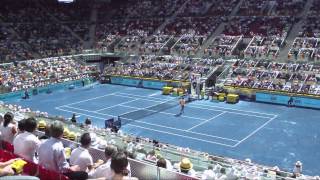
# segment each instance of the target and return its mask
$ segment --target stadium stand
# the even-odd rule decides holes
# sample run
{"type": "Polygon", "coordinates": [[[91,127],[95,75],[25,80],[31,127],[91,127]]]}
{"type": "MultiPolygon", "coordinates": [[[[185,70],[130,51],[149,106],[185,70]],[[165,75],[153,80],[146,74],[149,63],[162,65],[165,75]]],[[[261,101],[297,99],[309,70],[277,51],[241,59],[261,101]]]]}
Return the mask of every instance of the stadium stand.
{"type": "MultiPolygon", "coordinates": [[[[54,0],[2,0],[0,8],[0,62],[0,92],[19,92],[25,89],[39,87],[88,78],[97,77],[98,66],[79,63],[72,55],[81,54],[87,51],[132,55],[137,55],[137,61],[123,61],[108,65],[101,70],[101,76],[108,75],[128,76],[161,80],[171,80],[188,81],[191,74],[198,74],[202,77],[210,75],[213,70],[221,67],[226,68],[226,76],[223,80],[223,85],[237,87],[313,95],[320,95],[319,73],[320,67],[317,63],[320,59],[319,0],[286,0],[280,1],[258,0],[215,0],[163,0],[159,1],[147,0],[134,0],[105,2],[101,1],[79,0],[70,4],[61,4],[54,0]],[[307,14],[303,14],[308,2],[311,2],[307,14]],[[295,36],[293,27],[302,26],[295,36]],[[287,57],[282,57],[280,52],[286,50],[287,57]]],[[[162,142],[156,143],[151,139],[113,132],[109,129],[101,129],[90,126],[83,127],[78,124],[71,124],[63,118],[49,117],[46,112],[36,112],[13,105],[5,104],[0,107],[1,114],[10,111],[25,117],[36,116],[38,124],[48,124],[57,119],[61,120],[66,128],[70,129],[76,134],[76,138],[63,138],[62,142],[66,148],[72,148],[76,146],[81,134],[88,131],[96,134],[91,136],[99,140],[95,147],[91,147],[89,151],[94,160],[105,159],[104,151],[106,144],[114,144],[126,150],[128,154],[133,176],[155,178],[153,173],[140,174],[143,167],[154,171],[161,171],[156,165],[161,165],[160,159],[166,161],[166,170],[161,178],[174,177],[178,179],[205,179],[227,177],[224,179],[291,179],[292,173],[280,171],[277,167],[269,167],[239,160],[211,155],[186,148],[179,147],[162,142]],[[181,174],[183,167],[194,163],[194,168],[187,168],[189,174],[181,174]],[[213,176],[207,176],[209,172],[213,176]]],[[[48,177],[68,178],[59,172],[52,172],[33,162],[27,162],[24,173],[44,179],[48,177]],[[37,169],[37,174],[32,170],[37,169]]],[[[0,158],[2,162],[19,157],[11,153],[14,147],[9,142],[3,142],[0,158]]],[[[313,180],[319,178],[301,175],[301,179],[313,180]]],[[[35,133],[40,137],[45,133],[41,129],[35,133]]]]}

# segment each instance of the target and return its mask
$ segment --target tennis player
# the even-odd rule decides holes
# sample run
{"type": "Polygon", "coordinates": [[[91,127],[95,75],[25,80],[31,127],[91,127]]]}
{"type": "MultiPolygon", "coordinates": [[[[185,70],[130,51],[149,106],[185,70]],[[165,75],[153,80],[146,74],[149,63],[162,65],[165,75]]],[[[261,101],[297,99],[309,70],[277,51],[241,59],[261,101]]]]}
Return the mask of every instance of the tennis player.
{"type": "Polygon", "coordinates": [[[182,96],[179,101],[179,104],[181,108],[180,111],[180,115],[184,113],[184,108],[186,103],[184,98],[182,96]]]}

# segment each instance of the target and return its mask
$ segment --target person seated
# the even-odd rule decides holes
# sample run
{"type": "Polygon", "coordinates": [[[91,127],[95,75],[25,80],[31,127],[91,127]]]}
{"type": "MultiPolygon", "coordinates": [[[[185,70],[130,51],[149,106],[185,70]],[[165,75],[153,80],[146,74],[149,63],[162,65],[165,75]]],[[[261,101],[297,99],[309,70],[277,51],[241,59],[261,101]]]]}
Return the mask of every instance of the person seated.
{"type": "Polygon", "coordinates": [[[195,177],[196,173],[194,169],[193,170],[193,165],[189,159],[187,158],[183,158],[180,162],[174,165],[175,168],[178,169],[179,172],[186,174],[190,176],[195,177]]]}
{"type": "Polygon", "coordinates": [[[18,124],[18,130],[17,135],[18,135],[24,132],[25,130],[25,123],[26,119],[23,119],[19,121],[18,124]]]}
{"type": "Polygon", "coordinates": [[[93,168],[97,167],[103,163],[103,160],[99,161],[95,164],[94,165],[92,157],[90,154],[88,150],[91,144],[91,138],[89,133],[84,133],[80,138],[80,140],[81,146],[75,149],[71,152],[70,160],[70,164],[73,165],[78,165],[80,169],[78,170],[88,172],[92,170],[93,168]]]}
{"type": "Polygon", "coordinates": [[[201,177],[202,180],[216,179],[216,176],[213,170],[213,166],[211,165],[209,165],[207,170],[204,171],[201,177]]]}
{"type": "MultiPolygon", "coordinates": [[[[113,156],[117,154],[118,151],[116,146],[112,145],[108,145],[105,149],[105,154],[106,162],[100,166],[90,172],[89,173],[89,177],[92,178],[98,178],[107,177],[111,177],[112,172],[110,168],[111,160],[113,156]]],[[[130,170],[129,168],[128,172],[130,170]]]]}
{"type": "Polygon", "coordinates": [[[7,142],[12,143],[15,135],[17,133],[16,122],[14,120],[14,116],[11,112],[7,112],[4,116],[4,120],[0,128],[0,131],[2,136],[2,140],[7,142]]]}
{"type": "Polygon", "coordinates": [[[118,180],[116,179],[123,180],[129,179],[132,180],[137,180],[137,178],[128,176],[129,172],[128,171],[129,161],[128,163],[127,155],[123,152],[118,152],[114,157],[113,155],[111,162],[110,167],[112,171],[112,173],[110,177],[106,176],[105,175],[106,179],[111,179],[118,180]]]}
{"type": "Polygon", "coordinates": [[[27,118],[29,119],[25,119],[25,123],[24,127],[25,131],[22,133],[18,134],[15,138],[13,142],[14,148],[14,153],[24,158],[29,161],[35,161],[35,153],[36,151],[39,147],[41,143],[39,139],[33,134],[35,131],[37,127],[37,123],[35,119],[33,118],[27,118]]]}
{"type": "Polygon", "coordinates": [[[69,177],[71,179],[79,180],[86,179],[87,179],[88,176],[86,172],[82,172],[78,170],[80,169],[78,165],[70,166],[66,159],[66,157],[63,144],[62,145],[61,139],[63,136],[64,128],[62,123],[58,121],[54,121],[50,126],[50,133],[51,137],[47,140],[46,140],[40,145],[39,150],[39,162],[38,164],[49,170],[50,170],[62,173],[69,177]]]}

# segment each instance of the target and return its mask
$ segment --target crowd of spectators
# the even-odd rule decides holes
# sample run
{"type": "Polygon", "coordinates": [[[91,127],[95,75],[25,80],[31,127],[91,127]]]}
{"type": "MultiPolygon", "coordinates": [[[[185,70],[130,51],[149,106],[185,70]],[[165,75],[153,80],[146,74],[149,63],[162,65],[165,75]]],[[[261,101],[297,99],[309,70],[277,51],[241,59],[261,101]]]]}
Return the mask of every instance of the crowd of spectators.
{"type": "Polygon", "coordinates": [[[273,3],[273,7],[274,13],[273,11],[272,15],[285,16],[298,16],[303,10],[306,3],[306,1],[302,0],[283,0],[281,1],[274,1],[273,3]]]}
{"type": "Polygon", "coordinates": [[[237,13],[237,15],[244,16],[264,16],[268,15],[269,9],[269,3],[267,3],[272,1],[264,0],[246,0],[248,1],[243,1],[243,3],[241,4],[237,13]]]}
{"type": "Polygon", "coordinates": [[[232,56],[235,49],[239,44],[242,39],[242,36],[228,36],[223,34],[223,35],[217,37],[213,39],[213,40],[209,45],[208,47],[203,50],[203,52],[205,56],[214,57],[230,57],[232,56]]]}
{"type": "MultiPolygon", "coordinates": [[[[5,145],[0,155],[0,159],[7,158],[9,151],[15,153],[7,160],[18,157],[27,162],[27,166],[38,168],[40,177],[45,177],[41,174],[46,170],[52,172],[45,174],[47,179],[54,179],[64,175],[72,179],[80,180],[89,178],[93,179],[102,178],[129,178],[134,179],[137,162],[144,163],[160,167],[172,172],[179,172],[190,177],[202,179],[244,179],[281,178],[285,179],[292,177],[314,180],[319,177],[307,177],[302,174],[302,164],[299,160],[294,166],[293,173],[285,173],[280,171],[278,167],[270,167],[262,166],[252,163],[250,159],[243,161],[214,156],[204,153],[163,143],[147,138],[129,136],[120,132],[111,132],[110,129],[98,129],[90,124],[82,125],[82,129],[76,124],[67,120],[57,121],[50,120],[41,115],[47,113],[33,112],[28,109],[24,109],[15,105],[1,105],[1,110],[4,114],[0,124],[0,136],[5,145]],[[76,138],[70,138],[73,133],[71,130],[76,132],[76,138]],[[24,118],[26,111],[31,118],[24,118]],[[105,135],[100,137],[100,133],[105,135]],[[18,114],[20,119],[17,121],[18,114]]],[[[284,65],[273,64],[273,66],[285,68],[298,71],[299,67],[308,69],[312,69],[311,65],[299,66],[298,64],[284,65]]],[[[8,175],[7,172],[14,172],[9,169],[2,168],[0,176],[8,175]]],[[[9,162],[1,162],[0,166],[2,167],[20,159],[14,159],[9,162]]],[[[263,62],[261,64],[251,62],[251,65],[257,64],[262,67],[271,66],[267,63],[263,62]]],[[[23,168],[26,173],[31,173],[33,169],[23,168]]],[[[37,179],[36,177],[22,176],[26,179],[37,179]]],[[[217,61],[210,61],[213,63],[220,63],[217,61]]],[[[243,65],[241,61],[237,65],[243,65]]],[[[20,174],[16,172],[14,174],[20,174]]]]}
{"type": "Polygon", "coordinates": [[[78,10],[82,8],[74,7],[66,11],[66,7],[62,8],[63,4],[59,4],[55,1],[40,1],[37,3],[33,1],[27,1],[23,0],[21,1],[3,1],[2,4],[0,14],[3,21],[7,24],[1,25],[1,34],[7,34],[6,39],[1,39],[1,45],[4,52],[2,55],[4,60],[10,59],[15,60],[25,60],[34,57],[45,57],[78,53],[82,51],[82,42],[74,36],[67,30],[67,26],[74,30],[75,33],[79,33],[83,38],[87,38],[88,29],[86,24],[77,23],[78,19],[73,19],[76,17],[85,17],[82,15],[80,16],[78,10]],[[63,22],[53,20],[55,15],[58,19],[62,16],[67,18],[61,20],[69,21],[70,24],[62,24],[63,22]],[[46,10],[46,5],[50,6],[50,10],[46,10]],[[70,13],[67,15],[63,13],[70,13]]]}
{"type": "Polygon", "coordinates": [[[261,17],[250,17],[238,16],[240,17],[235,17],[229,20],[229,24],[225,26],[224,34],[229,35],[243,35],[246,37],[253,37],[254,35],[265,36],[271,36],[286,37],[295,21],[295,18],[287,17],[267,17],[269,16],[261,17]]]}
{"type": "Polygon", "coordinates": [[[11,91],[15,91],[22,90],[29,88],[44,86],[50,84],[74,80],[91,77],[91,73],[95,72],[96,68],[93,66],[81,65],[71,58],[66,57],[60,58],[51,58],[28,61],[15,62],[17,63],[4,64],[0,66],[0,86],[7,88],[11,91]]]}
{"type": "Polygon", "coordinates": [[[217,18],[213,17],[184,17],[182,18],[178,18],[171,22],[164,28],[163,32],[164,34],[173,35],[177,35],[190,34],[208,36],[216,29],[220,22],[221,21],[217,18]]]}
{"type": "Polygon", "coordinates": [[[173,38],[173,36],[161,34],[157,34],[155,35],[154,35],[146,42],[140,47],[139,52],[141,54],[156,54],[161,51],[166,52],[170,51],[166,45],[167,44],[169,40],[173,38]]]}
{"type": "Polygon", "coordinates": [[[64,27],[60,24],[55,24],[51,22],[47,23],[42,23],[41,26],[38,24],[29,23],[17,24],[12,27],[15,31],[19,33],[20,37],[29,44],[32,48],[34,52],[38,53],[42,57],[47,57],[61,55],[65,55],[78,53],[82,51],[83,47],[79,40],[73,37],[71,33],[64,27]]]}
{"type": "Polygon", "coordinates": [[[114,66],[112,65],[108,66],[105,70],[105,74],[110,75],[123,75],[139,77],[152,78],[163,80],[188,80],[190,73],[196,73],[206,75],[215,67],[222,64],[223,62],[222,60],[214,59],[196,59],[186,58],[179,56],[142,56],[138,62],[134,62],[120,63],[120,62],[114,66]]]}
{"type": "Polygon", "coordinates": [[[301,37],[314,37],[319,38],[320,36],[320,24],[319,26],[320,21],[318,17],[307,17],[305,21],[303,23],[302,30],[303,31],[299,33],[300,38],[301,37]]]}
{"type": "Polygon", "coordinates": [[[230,15],[233,10],[239,2],[239,0],[231,0],[227,1],[221,0],[217,0],[219,1],[214,1],[211,6],[209,10],[207,11],[206,15],[209,16],[226,16],[230,15]]]}
{"type": "Polygon", "coordinates": [[[320,40],[319,38],[311,37],[297,37],[293,42],[293,44],[292,44],[288,54],[288,59],[302,60],[306,61],[313,60],[319,60],[319,56],[320,40]]]}
{"type": "Polygon", "coordinates": [[[0,59],[2,63],[4,62],[8,62],[18,60],[32,59],[34,56],[30,51],[30,49],[24,44],[23,40],[19,39],[15,34],[9,31],[7,27],[0,24],[0,59]]]}
{"type": "Polygon", "coordinates": [[[247,58],[265,59],[268,58],[274,59],[278,57],[280,49],[281,48],[285,38],[283,38],[275,36],[264,37],[258,36],[254,36],[247,47],[244,52],[244,56],[247,58]]]}
{"type": "Polygon", "coordinates": [[[308,16],[319,16],[319,13],[318,13],[320,10],[320,2],[316,0],[313,0],[312,3],[310,10],[308,12],[308,16]]]}
{"type": "Polygon", "coordinates": [[[209,0],[188,0],[184,8],[179,12],[178,16],[183,17],[201,16],[204,15],[213,2],[209,0]]]}
{"type": "Polygon", "coordinates": [[[317,72],[319,71],[318,67],[310,64],[299,64],[291,63],[287,64],[261,60],[259,61],[253,61],[237,60],[234,64],[225,82],[226,85],[231,85],[243,87],[257,88],[261,89],[274,90],[306,94],[320,94],[319,87],[320,87],[318,82],[319,78],[317,72]]]}

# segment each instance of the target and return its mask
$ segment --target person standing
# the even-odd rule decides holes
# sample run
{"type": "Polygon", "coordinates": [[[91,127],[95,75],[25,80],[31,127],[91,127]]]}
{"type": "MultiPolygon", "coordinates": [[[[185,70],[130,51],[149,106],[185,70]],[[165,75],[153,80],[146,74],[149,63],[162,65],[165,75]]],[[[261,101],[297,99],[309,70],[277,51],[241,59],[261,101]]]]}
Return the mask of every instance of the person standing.
{"type": "Polygon", "coordinates": [[[184,113],[185,104],[186,104],[185,100],[182,96],[179,101],[180,109],[180,115],[184,113]]]}

